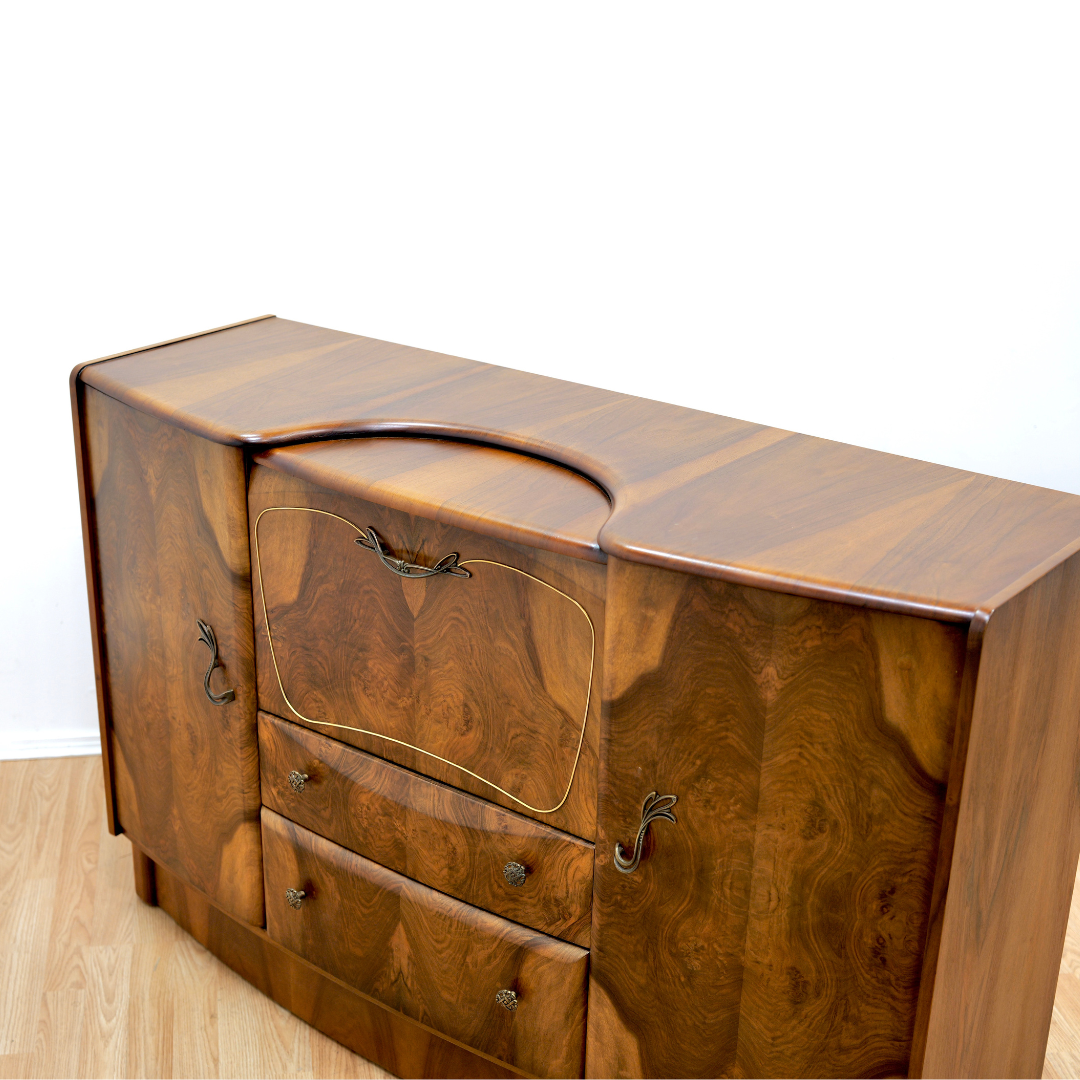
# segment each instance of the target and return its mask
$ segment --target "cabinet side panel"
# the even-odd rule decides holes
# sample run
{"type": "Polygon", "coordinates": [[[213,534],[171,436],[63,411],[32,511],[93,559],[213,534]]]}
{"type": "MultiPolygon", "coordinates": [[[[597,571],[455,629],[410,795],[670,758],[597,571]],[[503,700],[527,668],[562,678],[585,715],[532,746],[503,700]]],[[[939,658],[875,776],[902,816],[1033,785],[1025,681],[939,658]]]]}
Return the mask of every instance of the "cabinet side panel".
{"type": "Polygon", "coordinates": [[[602,756],[596,862],[588,1057],[588,1075],[703,1076],[879,1075],[906,1072],[965,644],[963,631],[953,626],[743,587],[613,560],[609,564],[602,756]],[[637,871],[619,874],[612,860],[615,842],[630,847],[640,820],[642,799],[652,791],[678,796],[675,824],[660,819],[651,827],[637,871]]]}
{"type": "Polygon", "coordinates": [[[991,612],[984,633],[959,812],[921,1075],[966,1077],[1041,1076],[1080,845],[1080,557],[1078,553],[991,612]]]}
{"type": "Polygon", "coordinates": [[[85,394],[86,435],[93,495],[100,580],[103,669],[111,712],[109,738],[114,764],[118,824],[151,857],[209,895],[238,917],[261,926],[263,918],[253,631],[246,526],[245,472],[242,451],[212,443],[133,410],[87,387],[85,394]],[[212,673],[211,690],[235,689],[235,700],[218,707],[208,699],[202,682],[211,654],[199,638],[198,619],[214,628],[222,666],[212,673]]]}
{"type": "Polygon", "coordinates": [[[81,521],[83,536],[84,559],[89,607],[89,619],[101,745],[107,824],[111,834],[116,835],[121,831],[116,819],[114,771],[109,733],[109,706],[103,672],[100,614],[100,591],[96,528],[94,520],[92,485],[89,469],[84,417],[84,400],[87,389],[79,377],[83,368],[88,365],[82,364],[73,369],[69,380],[81,521]]]}

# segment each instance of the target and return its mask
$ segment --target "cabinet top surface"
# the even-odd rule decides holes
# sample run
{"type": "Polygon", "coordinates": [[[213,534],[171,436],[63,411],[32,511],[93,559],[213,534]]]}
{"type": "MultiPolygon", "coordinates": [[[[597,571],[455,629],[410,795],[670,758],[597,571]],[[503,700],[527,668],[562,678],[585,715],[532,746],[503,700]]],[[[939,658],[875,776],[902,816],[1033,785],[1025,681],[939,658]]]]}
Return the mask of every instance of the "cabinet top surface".
{"type": "Polygon", "coordinates": [[[412,433],[478,441],[530,453],[578,469],[608,491],[613,508],[599,535],[599,547],[611,556],[778,590],[962,622],[1080,547],[1080,497],[524,372],[271,317],[122,356],[81,368],[80,380],[123,402],[220,443],[266,447],[343,436],[412,433]]]}
{"type": "Polygon", "coordinates": [[[596,540],[611,511],[604,493],[590,481],[558,465],[506,450],[429,438],[367,437],[315,442],[271,449],[256,456],[259,463],[342,493],[471,530],[600,562],[607,560],[596,540]]]}

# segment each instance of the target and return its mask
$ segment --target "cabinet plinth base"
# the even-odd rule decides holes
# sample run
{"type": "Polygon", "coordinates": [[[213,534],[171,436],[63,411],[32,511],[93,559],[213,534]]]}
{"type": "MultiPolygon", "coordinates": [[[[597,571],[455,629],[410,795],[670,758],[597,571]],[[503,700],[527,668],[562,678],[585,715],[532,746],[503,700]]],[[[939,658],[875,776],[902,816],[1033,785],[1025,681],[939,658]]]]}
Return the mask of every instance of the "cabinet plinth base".
{"type": "Polygon", "coordinates": [[[157,906],[156,879],[156,868],[152,859],[148,856],[137,846],[133,844],[133,864],[135,892],[141,901],[149,906],[157,906]]]}
{"type": "MultiPolygon", "coordinates": [[[[322,972],[272,941],[264,930],[244,924],[217,908],[199,891],[183,883],[164,868],[146,859],[151,868],[151,880],[156,882],[156,903],[212,954],[270,998],[329,1037],[399,1077],[511,1078],[523,1075],[459,1045],[374,1002],[322,972]]],[[[135,848],[137,865],[141,855],[135,848]]]]}

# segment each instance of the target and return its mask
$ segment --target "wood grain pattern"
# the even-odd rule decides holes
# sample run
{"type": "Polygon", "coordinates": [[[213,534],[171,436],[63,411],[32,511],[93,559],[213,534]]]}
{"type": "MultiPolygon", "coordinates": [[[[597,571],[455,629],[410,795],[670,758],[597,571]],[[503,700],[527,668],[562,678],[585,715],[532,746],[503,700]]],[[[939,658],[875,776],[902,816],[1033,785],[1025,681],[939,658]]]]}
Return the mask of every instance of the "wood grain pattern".
{"type": "Polygon", "coordinates": [[[1080,737],[1080,553],[986,612],[969,730],[966,734],[966,763],[951,854],[935,968],[927,972],[925,1055],[914,1063],[924,1076],[1037,1076],[1041,1073],[1080,842],[1080,737]]]}
{"type": "Polygon", "coordinates": [[[436,439],[362,438],[302,444],[266,452],[257,456],[257,462],[331,490],[499,539],[600,562],[606,561],[596,539],[611,511],[605,494],[589,480],[560,466],[526,455],[488,447],[436,439]]]}
{"type": "MultiPolygon", "coordinates": [[[[380,1077],[387,1075],[287,1012],[211,955],[161,909],[142,905],[132,889],[132,849],[126,837],[109,836],[101,797],[101,758],[95,757],[0,762],[0,1057],[0,1076],[157,1077],[380,1077]]],[[[171,877],[174,912],[263,991],[363,1053],[385,1053],[384,1064],[400,1076],[500,1076],[512,1073],[377,1005],[269,941],[265,933],[236,922],[171,877]]],[[[1043,1075],[1054,1080],[1076,1077],[1080,1068],[1080,893],[1075,890],[1043,1075]]],[[[590,1030],[598,1023],[590,1008],[590,1030]]]]}
{"type": "MultiPolygon", "coordinates": [[[[100,756],[0,762],[0,1077],[162,1078],[167,1077],[387,1077],[384,1072],[288,1013],[218,961],[161,910],[140,903],[132,887],[133,849],[127,837],[110,835],[103,808],[100,756]]],[[[351,1000],[382,1014],[386,1011],[335,983],[341,994],[341,1020],[349,1018],[351,1000]]],[[[413,1041],[433,1038],[402,1017],[392,1021],[411,1032],[413,1041]]],[[[482,1059],[451,1047],[462,1057],[486,1065],[482,1059]]],[[[456,1075],[482,1075],[461,1068],[456,1075]]]]}
{"type": "Polygon", "coordinates": [[[580,1076],[583,1063],[586,983],[589,953],[456,901],[343,849],[265,809],[262,814],[267,892],[268,935],[293,952],[414,1019],[524,1071],[544,1076],[580,1076]],[[495,1001],[497,991],[513,990],[520,1000],[515,1011],[506,1010],[495,1001]],[[289,887],[306,892],[299,911],[286,904],[285,891],[289,887]]]}
{"type": "Polygon", "coordinates": [[[1042,1075],[1049,1080],[1070,1080],[1080,1074],[1080,892],[1074,884],[1073,894],[1064,948],[1057,980],[1057,989],[1042,1075]]]}
{"type": "Polygon", "coordinates": [[[81,377],[84,370],[94,364],[159,348],[267,319],[273,316],[260,316],[224,326],[77,364],[70,373],[69,386],[75,446],[76,468],[90,618],[91,640],[100,733],[103,752],[104,781],[108,822],[111,833],[116,834],[120,831],[115,814],[115,794],[111,742],[109,737],[110,707],[103,673],[100,587],[91,478],[88,471],[84,416],[84,399],[86,386],[81,377]]]}
{"type": "MultiPolygon", "coordinates": [[[[200,893],[160,868],[160,907],[203,946],[268,997],[328,1036],[400,1077],[512,1078],[519,1072],[455,1042],[360,993],[282,947],[261,930],[235,920],[200,893]]],[[[265,1035],[253,1017],[252,1047],[265,1035]]]]}
{"type": "Polygon", "coordinates": [[[249,485],[250,520],[259,533],[259,562],[278,668],[288,702],[281,692],[271,658],[256,575],[260,708],[298,721],[300,716],[374,731],[426,751],[426,755],[383,739],[339,728],[322,728],[329,735],[589,840],[593,836],[605,569],[596,563],[513,545],[318,488],[306,481],[256,466],[249,485]],[[568,598],[506,567],[473,563],[471,579],[444,576],[410,582],[394,575],[371,553],[357,546],[351,525],[316,513],[262,510],[283,507],[318,507],[363,528],[372,525],[395,552],[427,566],[454,550],[465,560],[486,559],[508,564],[572,596],[588,613],[588,619],[568,598]],[[549,814],[561,801],[573,779],[565,805],[549,814]],[[442,764],[431,753],[463,768],[442,764]]]}
{"type": "Polygon", "coordinates": [[[118,824],[143,851],[219,900],[230,912],[259,926],[263,919],[258,813],[259,800],[253,640],[244,463],[241,452],[203,440],[88,389],[83,400],[100,572],[103,663],[110,713],[108,737],[113,757],[118,824]],[[207,700],[202,683],[210,652],[199,642],[196,619],[207,620],[216,632],[224,668],[213,675],[214,688],[235,687],[236,701],[219,708],[207,700]]]}
{"type": "MultiPolygon", "coordinates": [[[[492,449],[438,501],[437,461],[425,458],[422,483],[402,463],[417,447],[348,444],[271,453],[285,472],[255,468],[253,488],[316,492],[309,480],[401,503],[409,515],[341,494],[328,496],[400,525],[402,554],[417,558],[445,540],[490,545],[552,533],[548,551],[503,544],[604,618],[604,554],[617,599],[607,646],[605,763],[599,825],[595,823],[596,724],[586,725],[584,771],[554,825],[599,842],[589,1069],[609,1073],[758,1074],[1038,1071],[1079,834],[1076,819],[1080,498],[270,318],[98,364],[73,375],[73,399],[84,486],[88,576],[98,635],[99,696],[119,820],[152,855],[244,917],[258,918],[257,774],[250,681],[241,691],[236,726],[199,713],[188,689],[181,623],[210,596],[225,600],[223,645],[237,672],[252,668],[244,514],[244,446],[258,450],[306,438],[410,433],[490,443],[564,463],[600,483],[615,506],[594,545],[582,521],[507,480],[492,449]],[[632,838],[641,796],[668,783],[679,797],[679,825],[657,824],[637,874],[618,878],[603,851],[632,838]],[[219,822],[200,780],[227,806],[219,822]],[[490,536],[459,529],[487,517],[490,536]]],[[[352,568],[321,557],[335,545],[311,527],[279,544],[274,589],[310,716],[334,694],[349,712],[379,712],[413,744],[452,748],[485,770],[509,766],[501,786],[549,784],[565,760],[570,671],[581,656],[554,608],[518,589],[482,587],[455,608],[433,582],[352,588],[352,568]],[[340,610],[337,626],[311,613],[340,610]]],[[[491,790],[415,753],[357,744],[486,797],[491,790]]],[[[60,986],[40,1014],[39,1043],[87,1003],[60,986]]],[[[446,455],[429,443],[423,454],[469,460],[462,444],[446,455]]],[[[106,964],[86,977],[97,986],[113,978],[106,964]]],[[[106,1059],[119,1038],[107,1022],[106,1059]]]]}
{"type": "Polygon", "coordinates": [[[599,536],[602,551],[623,558],[792,593],[965,622],[986,599],[1080,537],[1080,498],[687,409],[280,319],[269,319],[90,367],[83,379],[131,405],[222,443],[264,446],[352,434],[416,433],[469,439],[526,451],[568,465],[598,482],[611,495],[615,510],[599,536]]]}
{"type": "Polygon", "coordinates": [[[408,771],[294,724],[260,712],[259,721],[263,804],[307,829],[384,866],[473,905],[588,948],[592,889],[593,845],[408,771]],[[515,887],[508,883],[502,869],[512,861],[527,868],[525,884],[515,887]],[[295,791],[286,780],[293,769],[308,776],[302,792],[295,791]]]}
{"type": "Polygon", "coordinates": [[[611,560],[608,587],[608,641],[637,641],[635,651],[610,647],[605,658],[605,712],[592,941],[588,1074],[594,1076],[735,1076],[886,1075],[906,1072],[964,652],[964,632],[950,625],[787,596],[611,560]],[[641,867],[631,875],[617,873],[610,858],[616,841],[631,844],[645,793],[677,794],[677,824],[659,821],[649,834],[641,867]]]}

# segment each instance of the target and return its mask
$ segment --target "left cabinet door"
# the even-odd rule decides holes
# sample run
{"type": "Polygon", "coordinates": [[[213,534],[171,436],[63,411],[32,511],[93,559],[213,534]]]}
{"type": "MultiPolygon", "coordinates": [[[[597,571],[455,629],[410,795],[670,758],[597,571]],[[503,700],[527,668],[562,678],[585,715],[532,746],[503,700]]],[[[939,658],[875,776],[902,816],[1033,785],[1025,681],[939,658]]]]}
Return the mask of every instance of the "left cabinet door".
{"type": "Polygon", "coordinates": [[[234,915],[257,926],[264,922],[259,813],[260,802],[252,610],[247,525],[245,464],[241,450],[207,441],[129,407],[87,386],[82,393],[89,517],[97,563],[102,691],[112,763],[117,826],[150,856],[234,915]],[[212,655],[199,621],[211,628],[219,662],[205,682],[212,655]]]}

